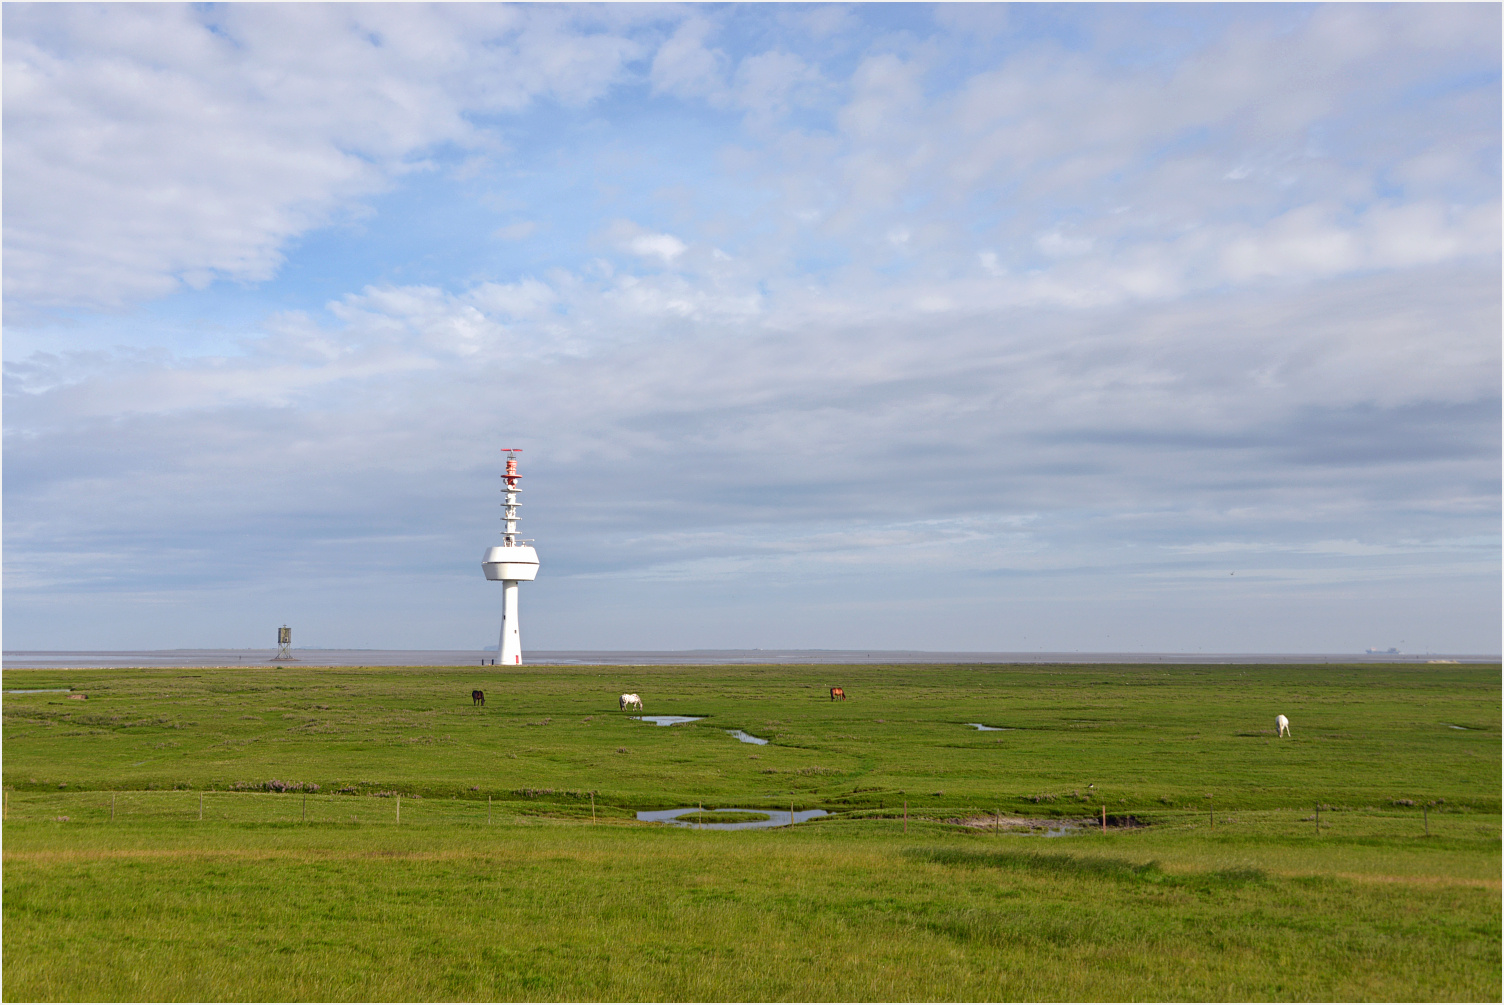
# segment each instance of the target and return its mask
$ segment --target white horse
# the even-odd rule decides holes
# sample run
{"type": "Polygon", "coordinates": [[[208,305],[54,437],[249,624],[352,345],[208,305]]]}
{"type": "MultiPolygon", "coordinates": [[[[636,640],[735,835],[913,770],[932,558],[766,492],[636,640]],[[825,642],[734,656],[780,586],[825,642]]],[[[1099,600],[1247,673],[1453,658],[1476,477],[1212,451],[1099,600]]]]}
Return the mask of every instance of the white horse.
{"type": "Polygon", "coordinates": [[[1285,715],[1281,714],[1276,716],[1277,737],[1283,736],[1290,737],[1289,720],[1285,715]]]}
{"type": "Polygon", "coordinates": [[[625,693],[620,695],[619,702],[619,707],[623,710],[629,706],[635,706],[638,710],[642,710],[643,706],[642,701],[638,695],[634,693],[625,693]]]}

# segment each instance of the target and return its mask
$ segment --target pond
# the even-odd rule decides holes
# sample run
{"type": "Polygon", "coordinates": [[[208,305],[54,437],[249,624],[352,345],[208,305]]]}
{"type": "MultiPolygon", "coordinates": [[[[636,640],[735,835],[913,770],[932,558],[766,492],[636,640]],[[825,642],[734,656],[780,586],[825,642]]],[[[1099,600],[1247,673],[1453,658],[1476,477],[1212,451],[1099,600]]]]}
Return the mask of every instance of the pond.
{"type": "Polygon", "coordinates": [[[769,744],[769,740],[750,735],[739,729],[734,730],[727,730],[727,732],[740,741],[746,743],[761,745],[769,744]]]}
{"type": "Polygon", "coordinates": [[[705,716],[681,716],[669,715],[647,716],[634,716],[629,718],[640,721],[651,722],[659,726],[669,726],[702,720],[705,716]]]}
{"type": "Polygon", "coordinates": [[[967,723],[965,724],[981,731],[1011,731],[1015,729],[1014,727],[997,727],[989,726],[979,723],[967,723]]]}
{"type": "MultiPolygon", "coordinates": [[[[697,825],[692,822],[676,819],[686,814],[700,813],[700,807],[687,807],[675,809],[652,811],[640,811],[635,815],[639,821],[664,822],[678,826],[709,830],[726,830],[759,829],[789,826],[791,812],[773,809],[753,809],[726,807],[705,811],[719,813],[752,813],[764,815],[769,819],[735,823],[716,823],[697,825]]],[[[794,823],[828,815],[822,808],[795,812],[791,815],[794,823]]]]}
{"type": "Polygon", "coordinates": [[[53,689],[14,689],[8,690],[4,693],[16,694],[37,693],[67,693],[71,691],[71,688],[55,688],[53,689]]]}

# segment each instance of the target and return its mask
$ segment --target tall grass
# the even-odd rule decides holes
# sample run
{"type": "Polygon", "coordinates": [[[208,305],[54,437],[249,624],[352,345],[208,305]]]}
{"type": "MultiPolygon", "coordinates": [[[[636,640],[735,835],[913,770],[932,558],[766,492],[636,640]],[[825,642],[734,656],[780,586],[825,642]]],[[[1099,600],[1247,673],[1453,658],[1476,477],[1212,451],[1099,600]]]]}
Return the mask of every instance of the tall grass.
{"type": "Polygon", "coordinates": [[[1127,998],[1483,999],[1499,994],[1498,890],[1435,876],[1414,881],[1282,877],[1252,869],[1176,870],[1127,854],[1110,839],[1051,841],[961,834],[933,825],[907,837],[872,823],[746,833],[603,826],[381,827],[136,823],[69,827],[13,823],[6,829],[4,990],[8,999],[426,999],[760,1000],[1127,998]]]}

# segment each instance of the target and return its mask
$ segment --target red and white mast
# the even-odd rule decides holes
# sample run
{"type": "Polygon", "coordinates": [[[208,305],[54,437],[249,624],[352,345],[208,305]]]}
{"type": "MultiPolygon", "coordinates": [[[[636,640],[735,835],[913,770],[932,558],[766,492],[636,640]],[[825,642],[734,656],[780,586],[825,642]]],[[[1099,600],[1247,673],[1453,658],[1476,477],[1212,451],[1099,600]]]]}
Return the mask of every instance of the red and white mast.
{"type": "Polygon", "coordinates": [[[516,455],[521,452],[520,448],[503,448],[506,458],[503,492],[503,545],[487,549],[483,557],[482,568],[488,580],[503,582],[504,590],[503,614],[498,651],[499,665],[521,665],[521,653],[518,617],[518,582],[535,580],[539,564],[534,548],[517,538],[518,479],[516,455]]]}

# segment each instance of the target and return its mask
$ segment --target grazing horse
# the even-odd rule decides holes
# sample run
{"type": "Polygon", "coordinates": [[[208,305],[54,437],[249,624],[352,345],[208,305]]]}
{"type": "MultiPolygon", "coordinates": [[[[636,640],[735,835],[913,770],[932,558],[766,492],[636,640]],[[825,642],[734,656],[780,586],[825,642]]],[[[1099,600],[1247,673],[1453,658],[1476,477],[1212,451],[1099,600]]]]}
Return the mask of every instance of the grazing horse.
{"type": "Polygon", "coordinates": [[[483,690],[472,690],[472,704],[483,706],[485,705],[485,696],[483,690]]]}
{"type": "Polygon", "coordinates": [[[1277,737],[1283,736],[1290,737],[1289,721],[1285,715],[1280,714],[1276,716],[1277,737]]]}
{"type": "Polygon", "coordinates": [[[846,695],[844,691],[841,687],[832,687],[830,690],[830,696],[832,701],[839,699],[840,700],[846,700],[846,695]]]}
{"type": "Polygon", "coordinates": [[[629,706],[634,706],[640,711],[643,707],[642,701],[638,695],[634,693],[622,693],[619,699],[619,707],[623,710],[629,706]]]}

